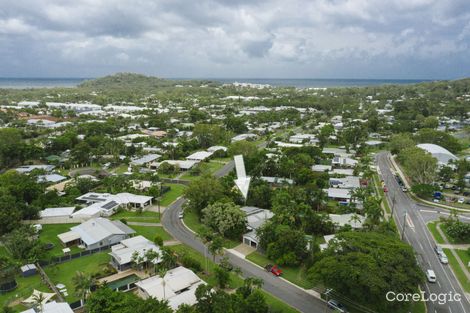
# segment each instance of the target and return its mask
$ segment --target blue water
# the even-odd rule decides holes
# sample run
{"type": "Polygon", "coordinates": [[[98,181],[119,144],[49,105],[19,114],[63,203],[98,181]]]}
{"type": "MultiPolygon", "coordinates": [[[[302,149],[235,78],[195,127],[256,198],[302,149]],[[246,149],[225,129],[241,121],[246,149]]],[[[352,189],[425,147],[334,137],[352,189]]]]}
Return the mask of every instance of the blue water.
{"type": "MultiPolygon", "coordinates": [[[[222,83],[232,83],[236,82],[243,83],[264,84],[268,84],[272,86],[286,86],[302,88],[311,87],[316,87],[320,88],[329,87],[354,87],[375,86],[389,84],[411,84],[429,81],[430,80],[404,79],[264,79],[242,78],[198,78],[205,79],[222,83]]],[[[91,78],[0,78],[0,88],[41,88],[64,87],[75,87],[82,82],[91,78]]],[[[181,79],[188,79],[186,78],[178,78],[181,79]]]]}

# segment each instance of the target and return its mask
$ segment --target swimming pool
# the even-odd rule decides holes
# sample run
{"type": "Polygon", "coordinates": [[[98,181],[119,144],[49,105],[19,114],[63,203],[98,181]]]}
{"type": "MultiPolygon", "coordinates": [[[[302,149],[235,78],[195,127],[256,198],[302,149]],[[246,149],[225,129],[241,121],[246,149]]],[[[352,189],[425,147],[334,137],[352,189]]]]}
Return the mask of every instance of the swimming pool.
{"type": "Polygon", "coordinates": [[[130,289],[134,287],[134,283],[140,280],[140,279],[137,275],[133,274],[128,276],[127,276],[114,281],[108,283],[107,286],[112,289],[114,290],[118,289],[119,290],[126,290],[130,289]]]}

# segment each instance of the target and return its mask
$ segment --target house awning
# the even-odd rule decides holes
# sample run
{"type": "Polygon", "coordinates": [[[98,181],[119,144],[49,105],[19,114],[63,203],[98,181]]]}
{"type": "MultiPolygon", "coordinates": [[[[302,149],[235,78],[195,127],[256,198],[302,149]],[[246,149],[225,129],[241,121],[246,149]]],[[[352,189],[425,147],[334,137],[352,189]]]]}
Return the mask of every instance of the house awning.
{"type": "Polygon", "coordinates": [[[59,240],[64,243],[72,242],[76,240],[80,239],[80,235],[77,233],[73,231],[69,231],[58,235],[59,240]]]}

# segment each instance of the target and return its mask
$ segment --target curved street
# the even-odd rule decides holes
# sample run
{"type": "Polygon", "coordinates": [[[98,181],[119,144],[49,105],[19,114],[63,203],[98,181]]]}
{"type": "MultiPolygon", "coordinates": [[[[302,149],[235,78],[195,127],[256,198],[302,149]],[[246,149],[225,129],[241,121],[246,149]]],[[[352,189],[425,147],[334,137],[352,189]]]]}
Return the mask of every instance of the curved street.
{"type": "MultiPolygon", "coordinates": [[[[271,274],[234,254],[227,252],[225,254],[233,265],[241,269],[243,277],[257,277],[263,280],[263,289],[291,306],[302,312],[324,313],[326,308],[325,302],[313,296],[296,286],[279,278],[275,277],[271,274]]],[[[205,246],[182,222],[179,218],[179,214],[186,199],[182,197],[166,208],[161,220],[163,226],[174,238],[203,254],[207,253],[205,246]]],[[[234,167],[234,163],[232,160],[216,173],[215,176],[221,177],[229,173],[234,167]]],[[[208,258],[211,255],[207,254],[208,258]]]]}

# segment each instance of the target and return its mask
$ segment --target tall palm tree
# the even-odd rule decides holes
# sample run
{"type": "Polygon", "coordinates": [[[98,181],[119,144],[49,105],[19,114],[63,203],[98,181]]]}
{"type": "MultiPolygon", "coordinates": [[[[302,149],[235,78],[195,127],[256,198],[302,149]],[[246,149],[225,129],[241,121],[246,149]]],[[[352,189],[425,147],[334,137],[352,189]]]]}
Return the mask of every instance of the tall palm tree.
{"type": "Polygon", "coordinates": [[[33,295],[33,307],[39,312],[43,312],[44,308],[44,304],[43,303],[46,298],[42,292],[33,295]]]}
{"type": "Polygon", "coordinates": [[[73,278],[72,276],[72,281],[75,291],[75,295],[81,299],[85,300],[88,296],[90,292],[91,287],[95,284],[96,280],[89,275],[79,271],[78,270],[73,278]]]}
{"type": "Polygon", "coordinates": [[[165,276],[168,270],[164,267],[159,267],[157,273],[158,271],[158,275],[162,278],[162,282],[163,290],[164,300],[166,300],[166,290],[165,292],[166,285],[165,276]]]}

